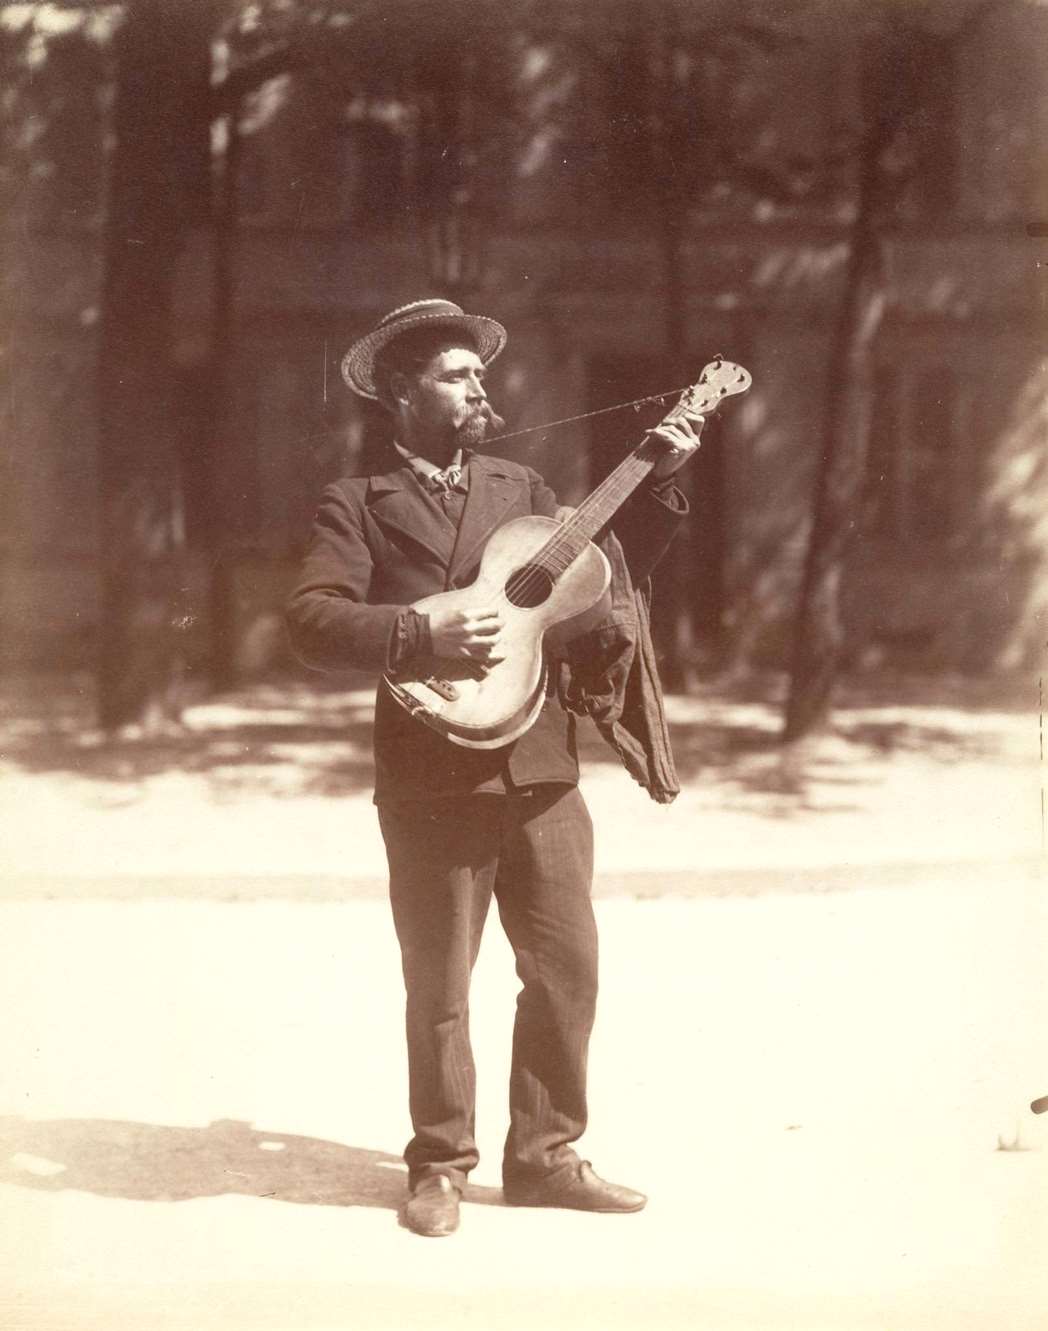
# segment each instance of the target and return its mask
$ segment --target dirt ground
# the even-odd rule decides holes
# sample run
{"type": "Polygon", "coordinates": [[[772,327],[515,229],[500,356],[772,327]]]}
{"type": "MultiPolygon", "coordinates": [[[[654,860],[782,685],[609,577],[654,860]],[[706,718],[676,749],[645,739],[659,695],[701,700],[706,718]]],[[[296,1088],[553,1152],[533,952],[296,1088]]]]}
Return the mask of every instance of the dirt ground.
{"type": "MultiPolygon", "coordinates": [[[[671,806],[657,806],[631,781],[587,721],[580,728],[585,790],[598,828],[598,893],[633,891],[633,875],[657,876],[656,891],[732,891],[803,885],[810,869],[837,868],[848,883],[933,865],[1043,856],[1044,848],[1042,735],[1036,679],[997,684],[912,679],[856,685],[846,692],[829,732],[785,764],[777,741],[779,681],[667,701],[672,737],[684,790],[671,806]]],[[[371,804],[371,691],[315,687],[299,679],[263,684],[188,709],[185,731],[163,738],[106,743],[92,730],[89,682],[22,680],[0,689],[0,814],[6,815],[3,862],[6,895],[187,893],[231,897],[262,892],[327,899],[384,891],[385,861],[371,804]]]]}
{"type": "Polygon", "coordinates": [[[4,878],[0,884],[0,1326],[14,1330],[375,1331],[616,1328],[878,1331],[1041,1328],[1048,1318],[1048,1118],[1029,1109],[1048,1089],[1048,1001],[1042,965],[1048,933],[1037,700],[989,698],[961,688],[854,695],[801,764],[785,767],[773,741],[777,712],[768,694],[670,700],[684,792],[671,807],[657,807],[587,738],[584,786],[598,831],[602,996],[592,1055],[592,1119],[582,1147],[601,1172],[649,1192],[649,1208],[626,1218],[515,1211],[502,1205],[498,1175],[515,976],[497,924],[488,928],[472,1000],[482,1158],[455,1238],[425,1241],[398,1227],[407,1123],[398,956],[382,893],[382,856],[368,790],[368,695],[281,682],[192,709],[187,733],[147,744],[103,744],[89,730],[77,691],[10,690],[0,730],[4,878]]]}

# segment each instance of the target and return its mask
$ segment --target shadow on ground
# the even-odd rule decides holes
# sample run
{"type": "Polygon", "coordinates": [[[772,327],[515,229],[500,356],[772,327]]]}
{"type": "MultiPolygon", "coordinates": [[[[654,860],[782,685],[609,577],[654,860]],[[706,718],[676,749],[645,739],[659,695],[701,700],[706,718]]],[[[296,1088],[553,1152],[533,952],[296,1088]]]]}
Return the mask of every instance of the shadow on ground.
{"type": "Polygon", "coordinates": [[[371,753],[372,709],[369,694],[287,682],[247,688],[186,708],[185,725],[147,736],[104,736],[94,728],[91,693],[81,684],[64,679],[4,681],[0,696],[0,749],[6,762],[29,774],[65,774],[99,783],[134,784],[172,771],[204,777],[216,795],[263,790],[270,795],[345,795],[371,789],[374,771],[371,753]]]}
{"type": "MultiPolygon", "coordinates": [[[[98,783],[132,785],[169,772],[203,776],[217,798],[256,791],[275,796],[341,796],[370,791],[373,779],[371,690],[291,678],[258,684],[187,708],[185,726],[166,734],[135,738],[105,738],[92,729],[91,697],[82,679],[48,678],[5,682],[0,695],[0,757],[26,774],[65,774],[98,783]]],[[[847,798],[848,789],[869,781],[861,765],[911,751],[944,763],[990,758],[1000,753],[999,735],[969,720],[982,711],[1014,711],[1014,700],[977,682],[884,680],[845,691],[825,742],[801,756],[785,752],[779,738],[783,678],[769,677],[727,690],[711,688],[701,697],[670,701],[671,738],[682,783],[715,779],[728,794],[778,796],[769,814],[859,807],[847,798]],[[827,788],[839,788],[844,804],[825,800],[827,788]],[[815,780],[824,794],[817,802],[809,797],[815,780]]],[[[617,759],[585,720],[580,725],[581,752],[587,764],[616,764],[617,759]]]]}
{"type": "MultiPolygon", "coordinates": [[[[51,1192],[74,1190],[125,1200],[173,1202],[232,1194],[303,1204],[399,1209],[404,1199],[407,1177],[400,1156],[308,1137],[258,1131],[247,1123],[221,1119],[202,1129],[111,1120],[71,1119],[44,1121],[0,1117],[0,1182],[51,1192]]],[[[501,1204],[500,1190],[471,1184],[465,1193],[469,1201],[482,1204],[501,1204]]]]}

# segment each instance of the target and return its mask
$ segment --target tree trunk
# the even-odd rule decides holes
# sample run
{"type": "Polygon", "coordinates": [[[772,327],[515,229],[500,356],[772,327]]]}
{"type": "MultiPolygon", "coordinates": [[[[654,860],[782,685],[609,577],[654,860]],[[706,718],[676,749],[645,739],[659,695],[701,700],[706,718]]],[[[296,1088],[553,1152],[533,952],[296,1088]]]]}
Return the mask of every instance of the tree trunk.
{"type": "Polygon", "coordinates": [[[103,601],[98,683],[100,724],[108,730],[132,724],[150,730],[178,717],[180,665],[178,599],[182,583],[182,532],[173,413],[172,310],[174,271],[187,226],[206,210],[208,186],[208,101],[211,5],[173,0],[132,0],[118,36],[113,155],[108,208],[99,368],[99,459],[103,601]]]}
{"type": "Polygon", "coordinates": [[[239,169],[241,153],[240,102],[234,101],[225,115],[227,135],[220,171],[220,193],[215,205],[212,238],[213,278],[212,307],[212,352],[210,366],[213,382],[209,436],[206,442],[211,490],[208,507],[207,543],[210,560],[209,605],[210,627],[210,683],[216,691],[228,690],[236,683],[237,626],[235,585],[237,537],[243,535],[232,500],[228,458],[236,455],[233,440],[235,417],[233,397],[233,347],[236,300],[236,258],[239,169]]]}
{"type": "MultiPolygon", "coordinates": [[[[688,359],[688,331],[686,301],[685,232],[688,199],[685,155],[690,145],[682,117],[684,96],[675,63],[681,37],[676,0],[667,0],[658,11],[651,38],[653,55],[651,64],[652,108],[653,184],[661,275],[663,342],[666,380],[675,386],[687,384],[693,376],[688,359]]],[[[694,612],[698,557],[695,525],[697,515],[694,505],[675,541],[672,552],[659,568],[655,613],[662,627],[667,654],[661,668],[668,689],[688,693],[698,688],[694,612]]],[[[677,475],[677,484],[689,501],[694,500],[695,462],[677,475]]]]}
{"type": "MultiPolygon", "coordinates": [[[[916,95],[913,80],[897,77],[891,94],[877,108],[861,154],[856,208],[842,301],[829,362],[823,444],[817,466],[812,522],[799,602],[783,737],[788,744],[820,728],[828,714],[839,669],[844,638],[840,598],[847,548],[858,524],[872,409],[873,350],[884,315],[887,296],[883,271],[882,222],[902,183],[886,169],[885,154],[916,95]]],[[[880,48],[886,78],[889,46],[880,48]]]]}
{"type": "Polygon", "coordinates": [[[884,32],[874,53],[870,127],[861,152],[857,209],[843,302],[831,359],[823,449],[817,474],[813,519],[802,587],[784,729],[784,740],[795,741],[822,726],[830,707],[844,640],[840,596],[848,543],[858,528],[872,408],[873,351],[889,297],[882,269],[882,229],[918,165],[916,158],[907,170],[892,165],[889,152],[903,128],[925,139],[951,114],[949,71],[961,42],[968,40],[991,10],[998,7],[997,0],[984,0],[969,7],[955,7],[960,20],[949,33],[894,23],[884,32]]]}
{"type": "Polygon", "coordinates": [[[784,739],[794,741],[820,727],[828,713],[844,640],[840,595],[848,545],[856,527],[867,454],[872,406],[872,351],[883,316],[886,298],[880,276],[880,242],[872,228],[864,228],[855,240],[847,281],[847,289],[829,369],[828,404],[823,445],[816,481],[816,495],[797,622],[784,739]]]}

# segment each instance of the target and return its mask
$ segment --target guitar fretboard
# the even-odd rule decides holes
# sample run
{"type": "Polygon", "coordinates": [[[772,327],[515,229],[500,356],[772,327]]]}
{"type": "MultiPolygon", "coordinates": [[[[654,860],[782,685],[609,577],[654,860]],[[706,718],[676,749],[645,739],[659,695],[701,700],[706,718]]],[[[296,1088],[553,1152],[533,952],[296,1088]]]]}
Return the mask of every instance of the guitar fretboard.
{"type": "Polygon", "coordinates": [[[583,502],[541,549],[531,562],[554,580],[562,574],[609,521],[637,487],[650,473],[655,463],[656,449],[647,443],[627,456],[583,502]]]}

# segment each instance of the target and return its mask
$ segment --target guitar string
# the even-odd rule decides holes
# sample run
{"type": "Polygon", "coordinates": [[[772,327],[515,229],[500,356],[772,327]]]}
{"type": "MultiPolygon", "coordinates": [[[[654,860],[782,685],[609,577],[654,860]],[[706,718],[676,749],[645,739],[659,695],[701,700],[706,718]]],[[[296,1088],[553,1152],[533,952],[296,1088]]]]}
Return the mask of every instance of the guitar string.
{"type": "Polygon", "coordinates": [[[634,449],[614,470],[529,558],[526,563],[507,578],[496,599],[496,603],[504,601],[517,606],[519,599],[525,602],[532,591],[539,592],[546,580],[552,583],[566,571],[583,550],[589,537],[580,543],[574,539],[579,530],[589,524],[592,510],[613,499],[613,511],[622,504],[653,464],[637,457],[638,450],[634,449]],[[629,475],[634,469],[632,463],[642,470],[639,476],[629,475]]]}
{"type": "MultiPolygon", "coordinates": [[[[651,460],[639,457],[639,447],[633,450],[527,561],[524,566],[506,580],[496,599],[496,603],[504,600],[512,605],[526,604],[532,593],[539,593],[546,583],[554,583],[579,556],[590,538],[588,534],[580,543],[577,538],[591,523],[593,511],[610,504],[612,514],[626,500],[654,464],[651,460]]],[[[539,604],[550,595],[550,590],[535,602],[539,604]]]]}
{"type": "Polygon", "coordinates": [[[616,494],[615,508],[621,505],[642,477],[630,479],[624,486],[625,470],[637,454],[636,448],[609,474],[583,502],[528,558],[523,565],[510,574],[494,598],[495,606],[503,602],[516,606],[525,604],[532,591],[538,592],[546,580],[552,583],[572,564],[586,544],[573,541],[577,531],[589,521],[591,512],[621,487],[621,497],[616,494]]]}
{"type": "MultiPolygon", "coordinates": [[[[512,573],[495,598],[496,605],[503,601],[515,605],[509,594],[510,583],[516,596],[539,589],[547,578],[551,583],[564,572],[581,553],[584,543],[572,553],[570,538],[587,519],[594,505],[622,484],[628,464],[638,456],[640,444],[610,473],[583,503],[535,553],[524,567],[523,576],[516,582],[512,573]],[[567,561],[559,567],[562,552],[568,554],[567,561]],[[540,561],[544,555],[547,559],[548,566],[540,561]]],[[[485,446],[542,430],[547,430],[632,407],[637,411],[644,405],[654,403],[664,404],[666,399],[676,394],[680,398],[658,425],[664,424],[696,407],[693,403],[685,404],[685,395],[697,386],[692,383],[682,388],[673,389],[573,416],[485,439],[485,446]]],[[[643,478],[643,474],[624,486],[615,506],[620,506],[643,478]]],[[[700,412],[719,405],[719,396],[699,408],[700,412]]],[[[320,435],[314,435],[306,438],[329,437],[337,431],[330,431],[320,435]]],[[[716,361],[723,363],[724,357],[717,356],[716,361]]],[[[650,471],[652,464],[648,464],[643,472],[650,471]]]]}
{"type": "MultiPolygon", "coordinates": [[[[499,435],[485,440],[485,446],[539,431],[574,423],[631,407],[638,411],[644,405],[656,403],[663,406],[667,399],[674,397],[681,398],[688,392],[696,387],[695,382],[687,385],[569,417],[499,435]]],[[[727,364],[723,355],[718,353],[709,364],[720,366],[727,364]]]]}
{"type": "Polygon", "coordinates": [[[561,426],[575,423],[613,412],[632,408],[638,410],[645,405],[657,403],[662,406],[667,398],[685,393],[690,385],[684,388],[674,389],[569,417],[493,436],[484,440],[485,448],[496,442],[501,442],[544,430],[551,430],[561,426]]]}
{"type": "MultiPolygon", "coordinates": [[[[666,400],[676,395],[680,399],[661,424],[683,405],[683,396],[695,385],[688,385],[673,389],[572,416],[495,436],[484,441],[485,446],[545,430],[549,430],[630,408],[638,411],[645,405],[654,404],[665,405],[666,400]]],[[[637,454],[635,448],[592,493],[551,538],[535,553],[537,557],[557,545],[567,548],[566,537],[582,524],[580,513],[600,495],[607,483],[615,477],[622,465],[637,454]]],[[[526,589],[528,594],[541,586],[546,576],[552,584],[577,557],[585,546],[580,546],[579,550],[570,556],[562,568],[556,569],[553,577],[532,559],[526,564],[523,578],[513,584],[514,594],[519,597],[526,589]]],[[[302,437],[295,444],[309,443],[315,440],[332,438],[340,434],[341,430],[333,429],[302,437]]],[[[514,605],[507,590],[513,578],[511,573],[495,599],[496,606],[503,602],[514,605]]],[[[623,502],[638,482],[634,482],[626,491],[619,503],[623,502]]]]}
{"type": "MultiPolygon", "coordinates": [[[[615,495],[614,510],[621,505],[643,477],[626,480],[625,469],[638,456],[635,448],[595,489],[583,502],[527,559],[525,563],[508,576],[494,599],[494,606],[504,602],[520,608],[532,591],[538,591],[547,579],[552,583],[573,563],[585,547],[585,541],[576,544],[573,538],[578,530],[588,522],[590,513],[610,496],[615,495]],[[621,488],[621,495],[615,494],[621,488]]],[[[645,473],[651,468],[639,462],[645,473]]]]}
{"type": "MultiPolygon", "coordinates": [[[[613,513],[628,497],[655,464],[639,457],[643,443],[625,457],[544,544],[538,549],[521,570],[522,576],[510,574],[494,602],[518,603],[513,597],[522,598],[534,591],[538,593],[546,582],[553,583],[582,553],[585,542],[573,550],[575,532],[589,521],[591,512],[610,496],[614,496],[613,513]],[[641,467],[641,475],[633,475],[637,467],[641,467]]],[[[695,384],[684,390],[678,402],[664,416],[660,425],[665,425],[691,410],[707,411],[720,405],[725,390],[699,404],[685,401],[695,384]]],[[[547,591],[535,604],[541,604],[551,593],[547,591]]]]}
{"type": "Polygon", "coordinates": [[[562,575],[582,552],[591,537],[586,535],[580,543],[575,537],[592,523],[591,515],[594,509],[600,509],[607,502],[613,505],[612,512],[624,503],[654,463],[639,458],[635,449],[559,527],[535,553],[525,566],[524,576],[517,580],[511,575],[506,584],[506,589],[512,584],[514,593],[519,596],[524,591],[538,590],[546,577],[551,583],[562,575]]]}
{"type": "MultiPolygon", "coordinates": [[[[573,552],[570,537],[589,520],[590,513],[608,497],[615,495],[613,514],[655,464],[640,457],[643,442],[632,450],[595,489],[549,539],[540,547],[523,567],[523,576],[517,582],[513,573],[505,580],[496,600],[516,605],[509,595],[510,585],[518,598],[525,589],[540,588],[545,581],[554,582],[578,557],[586,546],[583,542],[573,552]],[[561,564],[562,554],[567,554],[567,561],[561,564]],[[641,474],[631,476],[638,468],[641,474]]],[[[671,393],[665,393],[584,414],[579,416],[497,437],[503,439],[563,424],[654,401],[662,403],[671,393]]],[[[686,402],[686,396],[698,385],[691,385],[679,391],[680,399],[663,418],[660,426],[697,409],[695,402],[686,402]]],[[[723,386],[716,396],[703,402],[698,408],[699,415],[716,408],[729,390],[723,386]]],[[[723,364],[723,356],[716,359],[723,364]]],[[[541,604],[545,597],[535,603],[541,604]]]]}
{"type": "MultiPolygon", "coordinates": [[[[495,607],[504,602],[519,608],[526,606],[532,592],[540,592],[546,582],[554,583],[581,554],[590,537],[580,542],[574,539],[577,533],[589,523],[592,510],[607,501],[613,501],[612,513],[622,504],[653,464],[637,457],[636,448],[619,465],[524,563],[507,578],[494,599],[495,607]],[[631,462],[641,469],[641,475],[631,476],[631,462]]],[[[540,604],[549,596],[548,592],[534,603],[540,604]]]]}
{"type": "MultiPolygon", "coordinates": [[[[644,405],[657,403],[661,405],[669,398],[687,391],[687,387],[673,389],[561,419],[543,423],[487,438],[484,442],[485,448],[494,443],[516,438],[543,430],[552,430],[561,426],[579,422],[606,414],[631,408],[638,410],[644,405]]],[[[345,426],[311,433],[291,441],[290,448],[342,436],[345,426]]]]}
{"type": "MultiPolygon", "coordinates": [[[[516,605],[509,593],[510,584],[517,598],[540,591],[545,581],[554,582],[581,553],[584,543],[573,549],[573,538],[578,530],[588,523],[591,512],[611,496],[615,498],[615,510],[624,502],[653,464],[637,457],[642,444],[630,452],[587,498],[583,503],[535,553],[524,567],[523,576],[517,579],[511,573],[497,598],[516,605]],[[641,475],[632,476],[633,462],[642,468],[641,475]],[[561,564],[563,554],[567,554],[567,561],[561,564]]],[[[660,424],[664,424],[685,413],[694,404],[685,404],[684,395],[690,390],[684,389],[680,400],[666,415],[660,424]]],[[[715,401],[705,406],[717,405],[715,401]]]]}
{"type": "MultiPolygon", "coordinates": [[[[495,443],[517,438],[543,430],[549,430],[630,408],[637,411],[645,405],[654,404],[664,405],[666,400],[675,395],[681,397],[695,385],[687,385],[681,388],[672,389],[605,407],[491,437],[484,440],[485,448],[495,443]]],[[[340,435],[343,430],[334,428],[326,431],[312,433],[295,440],[293,446],[311,443],[318,440],[326,440],[340,435]]],[[[540,569],[535,575],[528,575],[515,589],[519,594],[529,576],[534,576],[539,584],[542,580],[544,571],[540,569]]],[[[564,568],[557,570],[557,577],[572,563],[577,554],[570,557],[564,568]]],[[[504,587],[498,599],[504,599],[512,605],[504,587]]],[[[548,547],[544,545],[536,554],[541,554],[548,547]]],[[[724,360],[719,355],[716,360],[724,360]]]]}
{"type": "MultiPolygon", "coordinates": [[[[589,520],[589,514],[610,495],[615,496],[614,512],[629,495],[653,464],[648,460],[639,458],[643,442],[629,453],[550,539],[534,554],[519,582],[513,585],[517,596],[525,588],[531,590],[548,578],[551,582],[565,570],[581,552],[582,546],[572,552],[572,542],[569,538],[589,520]],[[637,465],[643,468],[641,475],[631,475],[637,465]],[[567,562],[560,566],[562,552],[567,553],[567,562]]],[[[703,379],[681,391],[680,399],[666,414],[660,424],[668,424],[692,411],[702,414],[718,407],[725,396],[738,390],[722,385],[716,394],[707,395],[697,403],[688,397],[705,381],[705,371],[703,379]]],[[[717,356],[718,369],[725,364],[723,356],[717,356]]],[[[736,384],[745,378],[740,372],[736,379],[736,384]]],[[[504,594],[513,575],[503,587],[504,594]]]]}

